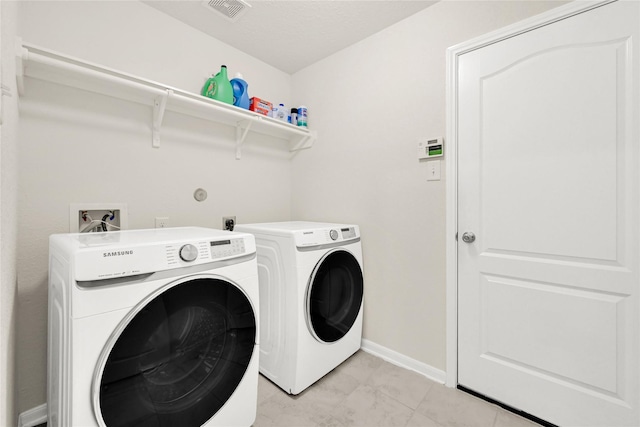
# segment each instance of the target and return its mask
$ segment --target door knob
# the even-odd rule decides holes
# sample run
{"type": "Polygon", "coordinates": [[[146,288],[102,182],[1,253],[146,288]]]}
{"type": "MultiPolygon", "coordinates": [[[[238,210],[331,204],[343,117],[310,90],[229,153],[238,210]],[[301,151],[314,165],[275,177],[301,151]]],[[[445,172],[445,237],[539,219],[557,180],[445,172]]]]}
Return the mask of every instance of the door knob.
{"type": "Polygon", "coordinates": [[[466,243],[472,243],[475,241],[476,237],[474,233],[470,232],[465,232],[462,236],[462,240],[466,243]]]}

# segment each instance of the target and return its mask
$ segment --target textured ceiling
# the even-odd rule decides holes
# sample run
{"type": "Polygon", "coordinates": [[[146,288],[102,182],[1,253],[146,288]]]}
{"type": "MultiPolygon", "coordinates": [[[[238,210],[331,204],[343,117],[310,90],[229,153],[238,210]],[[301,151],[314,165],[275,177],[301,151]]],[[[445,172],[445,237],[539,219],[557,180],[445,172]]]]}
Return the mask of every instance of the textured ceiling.
{"type": "Polygon", "coordinates": [[[292,74],[409,16],[432,5],[436,1],[415,0],[246,0],[252,6],[236,22],[232,22],[206,7],[201,0],[164,0],[143,2],[169,15],[285,72],[292,74]]]}

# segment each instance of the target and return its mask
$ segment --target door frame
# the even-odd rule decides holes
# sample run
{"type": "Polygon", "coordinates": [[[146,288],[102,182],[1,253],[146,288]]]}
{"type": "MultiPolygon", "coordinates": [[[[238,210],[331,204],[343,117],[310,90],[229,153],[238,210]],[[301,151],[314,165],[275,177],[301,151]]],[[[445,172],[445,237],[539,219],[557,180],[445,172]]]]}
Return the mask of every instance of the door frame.
{"type": "Polygon", "coordinates": [[[446,361],[446,386],[455,388],[458,384],[458,278],[457,274],[458,258],[457,244],[458,204],[458,133],[457,101],[458,95],[458,73],[459,57],[464,54],[573,16],[618,0],[590,0],[588,1],[574,1],[568,4],[554,8],[548,11],[498,30],[448,48],[446,55],[446,136],[447,152],[446,165],[447,175],[446,204],[446,361]]]}

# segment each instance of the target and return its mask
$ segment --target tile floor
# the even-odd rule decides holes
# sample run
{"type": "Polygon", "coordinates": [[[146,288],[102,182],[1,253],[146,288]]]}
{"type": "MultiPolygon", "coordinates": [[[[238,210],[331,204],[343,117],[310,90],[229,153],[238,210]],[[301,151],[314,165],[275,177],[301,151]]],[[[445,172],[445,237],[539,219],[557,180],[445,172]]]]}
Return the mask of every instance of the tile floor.
{"type": "Polygon", "coordinates": [[[372,426],[390,427],[399,426],[418,427],[540,427],[539,425],[468,394],[432,381],[414,372],[396,366],[363,351],[360,351],[298,396],[290,396],[261,375],[259,380],[257,417],[253,427],[340,427],[372,426]]]}
{"type": "MultiPolygon", "coordinates": [[[[259,376],[257,417],[253,427],[463,427],[540,427],[539,425],[468,394],[429,380],[419,374],[396,366],[360,350],[352,357],[302,393],[296,396],[289,395],[263,377],[259,376]]],[[[47,427],[43,424],[36,427],[47,427]]]]}

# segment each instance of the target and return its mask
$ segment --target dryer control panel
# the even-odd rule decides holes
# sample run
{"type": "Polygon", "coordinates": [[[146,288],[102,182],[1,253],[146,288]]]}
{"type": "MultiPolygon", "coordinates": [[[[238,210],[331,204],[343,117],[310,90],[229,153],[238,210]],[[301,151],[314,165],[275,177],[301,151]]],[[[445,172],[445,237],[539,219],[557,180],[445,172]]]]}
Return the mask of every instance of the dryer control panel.
{"type": "Polygon", "coordinates": [[[323,245],[335,243],[346,242],[359,238],[357,227],[353,226],[346,226],[342,227],[320,229],[301,231],[295,234],[296,247],[307,247],[323,245]]]}

